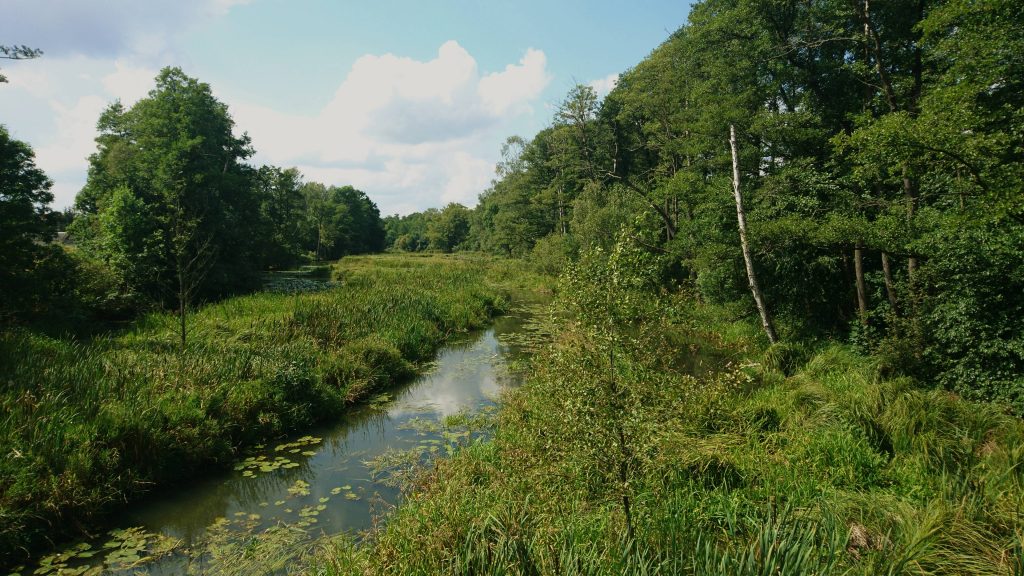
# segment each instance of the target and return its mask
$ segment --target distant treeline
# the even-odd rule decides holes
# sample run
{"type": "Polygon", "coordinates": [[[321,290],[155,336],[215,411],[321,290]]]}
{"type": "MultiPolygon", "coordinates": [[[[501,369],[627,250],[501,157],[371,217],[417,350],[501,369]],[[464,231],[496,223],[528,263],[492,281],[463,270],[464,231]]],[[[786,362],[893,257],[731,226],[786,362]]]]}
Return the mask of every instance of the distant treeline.
{"type": "Polygon", "coordinates": [[[688,23],[631,70],[602,101],[590,86],[574,86],[557,110],[551,125],[530,139],[508,138],[495,180],[472,211],[459,206],[386,220],[389,244],[398,250],[469,249],[530,258],[537,265],[557,271],[584,251],[609,248],[623,231],[661,258],[665,284],[691,290],[701,301],[735,306],[737,316],[755,313],[739,240],[729,133],[736,129],[738,186],[744,195],[750,252],[769,316],[779,325],[783,341],[823,336],[847,338],[880,355],[890,368],[960,391],[969,397],[1004,400],[1024,414],[1024,149],[1024,14],[1011,0],[925,0],[906,2],[708,0],[694,4],[688,23]]]}
{"type": "Polygon", "coordinates": [[[116,102],[107,108],[98,121],[97,151],[89,158],[88,179],[71,210],[58,214],[49,210],[51,181],[35,165],[31,148],[0,127],[0,321],[55,321],[128,318],[143,310],[161,307],[185,308],[194,303],[254,289],[260,281],[260,272],[384,249],[385,232],[377,207],[361,190],[306,182],[295,168],[253,167],[245,162],[254,152],[247,135],[237,137],[226,105],[214,98],[209,86],[185,75],[179,68],[164,68],[150,94],[128,109],[116,102]],[[61,229],[64,246],[50,244],[61,229]]]}

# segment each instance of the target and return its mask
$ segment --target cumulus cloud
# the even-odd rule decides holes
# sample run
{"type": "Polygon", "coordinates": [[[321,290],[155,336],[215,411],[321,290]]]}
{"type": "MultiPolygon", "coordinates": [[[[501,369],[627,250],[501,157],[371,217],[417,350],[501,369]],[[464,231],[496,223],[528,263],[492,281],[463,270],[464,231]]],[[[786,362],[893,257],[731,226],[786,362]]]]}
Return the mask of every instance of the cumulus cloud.
{"type": "Polygon", "coordinates": [[[239,127],[248,131],[261,160],[280,165],[297,165],[310,179],[340,183],[349,183],[373,193],[384,213],[408,211],[451,201],[472,205],[493,176],[493,151],[486,135],[516,115],[528,113],[550,80],[543,51],[529,49],[518,63],[508,65],[500,72],[481,74],[474,58],[454,40],[442,44],[435,57],[427,62],[393,55],[366,55],[356,61],[329,103],[314,116],[289,115],[258,105],[232,104],[233,115],[239,127]]]}
{"type": "Polygon", "coordinates": [[[509,64],[503,72],[490,74],[480,80],[478,91],[485,105],[492,114],[503,115],[515,106],[520,106],[531,100],[544,89],[551,79],[546,69],[546,56],[542,51],[530,48],[517,65],[509,64]]]}
{"type": "Polygon", "coordinates": [[[98,96],[83,96],[70,106],[66,106],[54,100],[50,104],[55,113],[55,123],[57,130],[57,136],[45,145],[36,148],[37,164],[49,173],[61,173],[74,170],[81,167],[85,160],[95,149],[94,139],[96,134],[95,124],[100,114],[109,102],[98,96]]]}
{"type": "Polygon", "coordinates": [[[599,98],[604,98],[617,85],[619,78],[619,74],[614,73],[602,78],[594,80],[587,84],[594,89],[599,98]]]}
{"type": "Polygon", "coordinates": [[[157,69],[146,66],[136,65],[124,60],[117,60],[114,64],[115,70],[100,79],[107,94],[121,101],[127,108],[147,95],[154,85],[154,79],[158,73],[157,69]]]}

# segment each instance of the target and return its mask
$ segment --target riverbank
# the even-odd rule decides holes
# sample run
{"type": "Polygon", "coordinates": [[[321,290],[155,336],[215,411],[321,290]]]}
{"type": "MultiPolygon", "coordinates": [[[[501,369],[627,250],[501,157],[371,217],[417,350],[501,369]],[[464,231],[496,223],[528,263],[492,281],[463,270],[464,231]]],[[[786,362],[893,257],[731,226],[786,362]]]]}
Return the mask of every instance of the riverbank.
{"type": "Polygon", "coordinates": [[[1024,424],[999,406],[967,401],[953,394],[889,374],[878,360],[858,354],[848,345],[826,342],[768,347],[752,323],[728,320],[724,311],[677,296],[654,297],[628,285],[616,287],[617,275],[591,291],[582,273],[563,287],[559,303],[568,321],[558,329],[552,346],[536,358],[527,384],[507,397],[494,441],[472,446],[431,468],[407,488],[407,500],[363,546],[342,537],[327,541],[293,571],[330,574],[1020,574],[1024,568],[1024,424]],[[714,350],[717,362],[697,376],[695,355],[714,350]]]}
{"type": "Polygon", "coordinates": [[[178,350],[176,316],[159,314],[140,319],[132,329],[83,342],[56,339],[23,330],[0,333],[0,364],[4,365],[6,382],[0,398],[0,439],[8,451],[0,466],[0,565],[16,563],[26,550],[46,540],[86,533],[104,517],[155,487],[165,487],[234,461],[241,449],[340,415],[348,407],[396,380],[409,377],[449,337],[482,326],[509,304],[508,294],[534,278],[511,263],[496,263],[480,258],[377,256],[343,259],[332,271],[337,287],[306,293],[258,293],[206,306],[189,318],[189,338],[184,354],[178,350]]]}

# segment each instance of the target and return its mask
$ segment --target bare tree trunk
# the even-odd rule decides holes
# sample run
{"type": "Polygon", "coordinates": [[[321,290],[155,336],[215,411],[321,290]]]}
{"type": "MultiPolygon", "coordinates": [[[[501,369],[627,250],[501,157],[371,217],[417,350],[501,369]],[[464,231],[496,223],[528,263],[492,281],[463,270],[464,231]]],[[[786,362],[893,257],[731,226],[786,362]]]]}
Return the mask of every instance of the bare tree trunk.
{"type": "Polygon", "coordinates": [[[734,126],[730,124],[730,142],[732,158],[733,176],[733,188],[737,212],[737,217],[742,251],[744,258],[749,287],[761,318],[763,327],[769,340],[773,344],[778,343],[778,337],[770,317],[757,281],[747,239],[745,213],[743,208],[739,177],[739,165],[736,139],[734,126]]]}
{"type": "Polygon", "coordinates": [[[184,278],[184,269],[179,265],[178,276],[179,291],[178,295],[180,331],[180,345],[181,353],[184,353],[186,346],[186,314],[187,306],[186,301],[188,297],[186,290],[184,278]]]}
{"type": "Polygon", "coordinates": [[[321,223],[318,223],[318,230],[316,250],[315,257],[315,261],[318,262],[320,261],[321,246],[322,240],[322,233],[323,227],[321,223]]]}
{"type": "Polygon", "coordinates": [[[558,198],[558,212],[559,226],[560,232],[563,236],[567,233],[565,213],[564,212],[563,195],[563,191],[561,187],[559,187],[558,198]]]}
{"type": "MultiPolygon", "coordinates": [[[[906,206],[906,215],[908,226],[912,225],[916,207],[916,197],[913,182],[909,176],[906,164],[903,167],[903,188],[906,206]]],[[[913,256],[909,256],[907,262],[908,280],[912,286],[917,266],[917,258],[913,256]]]]}
{"type": "Polygon", "coordinates": [[[854,261],[856,284],[859,317],[862,324],[866,326],[868,322],[868,307],[866,287],[864,276],[863,263],[863,245],[858,241],[854,251],[854,261]]]}
{"type": "Polygon", "coordinates": [[[886,291],[888,300],[894,313],[897,309],[897,304],[889,257],[887,252],[883,251],[881,254],[882,264],[886,291]]]}

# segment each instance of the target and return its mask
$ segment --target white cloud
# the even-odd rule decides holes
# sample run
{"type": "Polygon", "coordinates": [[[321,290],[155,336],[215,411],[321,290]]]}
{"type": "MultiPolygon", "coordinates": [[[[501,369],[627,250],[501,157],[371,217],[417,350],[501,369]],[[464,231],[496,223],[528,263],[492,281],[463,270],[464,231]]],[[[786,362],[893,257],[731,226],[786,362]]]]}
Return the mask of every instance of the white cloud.
{"type": "Polygon", "coordinates": [[[449,202],[475,204],[477,195],[484,190],[493,174],[495,150],[486,136],[517,115],[528,113],[549,81],[544,53],[530,48],[518,64],[508,64],[502,72],[480,75],[475,59],[455,41],[444,42],[434,59],[425,62],[390,54],[359,57],[326,106],[315,116],[286,115],[263,106],[229,103],[238,126],[251,134],[259,160],[280,165],[297,165],[309,179],[360,187],[372,195],[385,213],[408,212],[411,205],[419,209],[449,202]]]}
{"type": "Polygon", "coordinates": [[[123,60],[117,60],[114,64],[116,70],[103,77],[101,81],[107,94],[120,100],[122,104],[128,107],[147,95],[154,84],[154,79],[158,73],[156,69],[131,64],[123,60]]]}
{"type": "Polygon", "coordinates": [[[505,113],[514,106],[523,104],[533,99],[544,89],[551,79],[546,70],[546,56],[541,50],[529,49],[518,65],[509,64],[503,72],[490,74],[481,79],[478,90],[485,104],[493,114],[500,115],[505,113]]]}
{"type": "Polygon", "coordinates": [[[448,177],[447,182],[441,195],[442,204],[455,202],[471,206],[476,204],[477,197],[488,185],[494,173],[494,162],[476,157],[465,151],[460,151],[447,160],[445,168],[448,177]]]}
{"type": "Polygon", "coordinates": [[[57,137],[45,145],[36,148],[37,165],[50,174],[72,171],[83,166],[85,160],[95,149],[96,122],[99,116],[108,103],[106,99],[96,96],[82,96],[73,106],[66,106],[54,99],[49,103],[56,116],[54,120],[57,130],[57,137]]]}
{"type": "Polygon", "coordinates": [[[599,98],[603,98],[617,85],[619,78],[619,74],[614,73],[604,77],[590,82],[587,84],[594,89],[599,98]]]}

